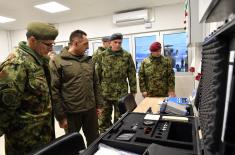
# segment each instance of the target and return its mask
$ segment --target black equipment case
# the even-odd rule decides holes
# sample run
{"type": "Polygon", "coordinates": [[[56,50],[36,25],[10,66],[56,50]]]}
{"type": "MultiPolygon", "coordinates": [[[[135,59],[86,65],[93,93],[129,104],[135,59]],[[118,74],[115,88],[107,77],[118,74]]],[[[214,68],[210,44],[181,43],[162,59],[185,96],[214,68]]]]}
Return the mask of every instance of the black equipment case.
{"type": "MultiPolygon", "coordinates": [[[[122,118],[118,121],[105,133],[90,146],[83,154],[88,155],[94,154],[98,149],[98,144],[102,143],[115,148],[135,153],[140,154],[148,153],[148,149],[152,149],[157,147],[162,149],[165,148],[168,153],[166,154],[161,153],[161,155],[168,155],[170,153],[178,152],[181,154],[186,154],[191,155],[198,154],[199,148],[199,144],[196,144],[200,141],[196,138],[198,137],[196,130],[197,123],[194,117],[188,117],[188,122],[181,122],[162,120],[163,115],[160,116],[159,120],[149,121],[144,120],[146,113],[135,113],[131,112],[133,113],[128,113],[124,114],[122,118]],[[130,134],[132,136],[122,139],[122,135],[126,135],[130,134]],[[154,147],[150,147],[151,143],[156,145],[154,147]]],[[[159,149],[154,151],[160,151],[159,149]]]]}

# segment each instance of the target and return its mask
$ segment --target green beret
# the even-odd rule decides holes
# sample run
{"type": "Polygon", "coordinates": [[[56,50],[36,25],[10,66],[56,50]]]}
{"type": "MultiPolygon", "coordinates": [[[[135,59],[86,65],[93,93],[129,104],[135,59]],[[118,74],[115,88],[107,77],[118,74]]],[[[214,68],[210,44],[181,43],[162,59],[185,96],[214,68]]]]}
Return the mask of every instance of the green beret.
{"type": "Polygon", "coordinates": [[[40,40],[55,40],[56,36],[57,38],[58,32],[58,31],[52,24],[39,22],[31,22],[33,23],[29,23],[27,27],[27,32],[26,36],[28,37],[33,36],[37,39],[40,40]]]}

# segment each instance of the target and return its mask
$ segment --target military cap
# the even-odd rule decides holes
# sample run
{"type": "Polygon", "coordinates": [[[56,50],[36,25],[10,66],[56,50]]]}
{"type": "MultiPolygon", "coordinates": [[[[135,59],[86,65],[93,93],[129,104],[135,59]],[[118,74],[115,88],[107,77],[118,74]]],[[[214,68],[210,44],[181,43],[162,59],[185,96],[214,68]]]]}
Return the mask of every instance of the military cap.
{"type": "Polygon", "coordinates": [[[110,41],[110,37],[108,36],[106,36],[102,38],[102,42],[106,42],[110,41]]]}
{"type": "Polygon", "coordinates": [[[149,50],[152,52],[154,52],[160,49],[161,49],[161,44],[159,42],[155,42],[151,44],[149,50]]]}
{"type": "Polygon", "coordinates": [[[110,36],[110,41],[118,39],[122,39],[121,40],[123,39],[123,35],[120,33],[115,33],[110,36]]]}
{"type": "Polygon", "coordinates": [[[55,40],[56,36],[57,38],[58,32],[58,31],[52,24],[40,22],[31,22],[33,23],[29,23],[27,27],[27,31],[26,35],[27,37],[32,36],[34,36],[36,39],[41,40],[55,40]]]}

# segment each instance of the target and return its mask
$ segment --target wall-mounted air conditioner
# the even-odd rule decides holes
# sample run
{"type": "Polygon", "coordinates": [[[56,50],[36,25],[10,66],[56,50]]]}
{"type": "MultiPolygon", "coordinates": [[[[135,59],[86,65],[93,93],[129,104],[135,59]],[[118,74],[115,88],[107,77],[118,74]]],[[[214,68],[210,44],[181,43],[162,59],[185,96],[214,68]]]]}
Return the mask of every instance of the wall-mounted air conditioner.
{"type": "Polygon", "coordinates": [[[113,16],[113,23],[117,25],[125,25],[138,24],[147,22],[149,17],[148,14],[148,10],[146,9],[142,10],[140,10],[128,12],[115,14],[113,16]]]}

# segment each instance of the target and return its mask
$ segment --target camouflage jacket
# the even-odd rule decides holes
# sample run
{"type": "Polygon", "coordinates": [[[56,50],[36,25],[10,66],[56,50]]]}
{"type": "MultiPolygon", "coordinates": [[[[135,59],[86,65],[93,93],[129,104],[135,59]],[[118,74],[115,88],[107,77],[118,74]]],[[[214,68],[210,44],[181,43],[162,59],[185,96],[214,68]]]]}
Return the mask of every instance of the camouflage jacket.
{"type": "Polygon", "coordinates": [[[12,53],[8,57],[0,66],[0,132],[1,134],[5,133],[6,145],[6,154],[14,154],[13,152],[15,151],[19,154],[23,154],[43,145],[49,143],[52,139],[53,132],[52,119],[52,111],[50,91],[48,84],[50,78],[48,64],[48,60],[39,55],[28,47],[25,42],[20,42],[18,48],[12,53]]]}
{"type": "Polygon", "coordinates": [[[157,58],[150,55],[149,57],[144,59],[141,64],[141,66],[139,72],[139,79],[140,91],[143,92],[147,92],[148,96],[151,97],[161,97],[168,96],[168,92],[170,91],[174,91],[175,89],[175,81],[174,72],[171,65],[171,61],[167,58],[163,56],[161,56],[157,58]]]}
{"type": "Polygon", "coordinates": [[[98,60],[98,58],[99,54],[103,52],[104,50],[105,52],[105,48],[101,46],[99,47],[98,48],[94,53],[92,56],[93,61],[95,64],[98,60]]]}
{"type": "Polygon", "coordinates": [[[130,53],[122,49],[122,50],[115,52],[112,51],[110,47],[103,52],[99,55],[99,60],[96,64],[96,72],[100,81],[101,84],[102,94],[105,99],[112,100],[117,100],[128,93],[128,84],[127,80],[128,78],[131,93],[135,93],[137,92],[136,81],[136,72],[134,63],[130,53]]]}
{"type": "Polygon", "coordinates": [[[67,112],[71,113],[78,112],[86,111],[92,108],[101,106],[104,103],[100,94],[100,86],[97,77],[95,73],[95,67],[92,60],[90,56],[86,56],[78,57],[71,55],[68,51],[67,47],[63,49],[61,54],[56,56],[54,61],[50,61],[51,74],[52,78],[52,93],[53,105],[55,109],[55,115],[58,121],[65,117],[67,112]]]}

